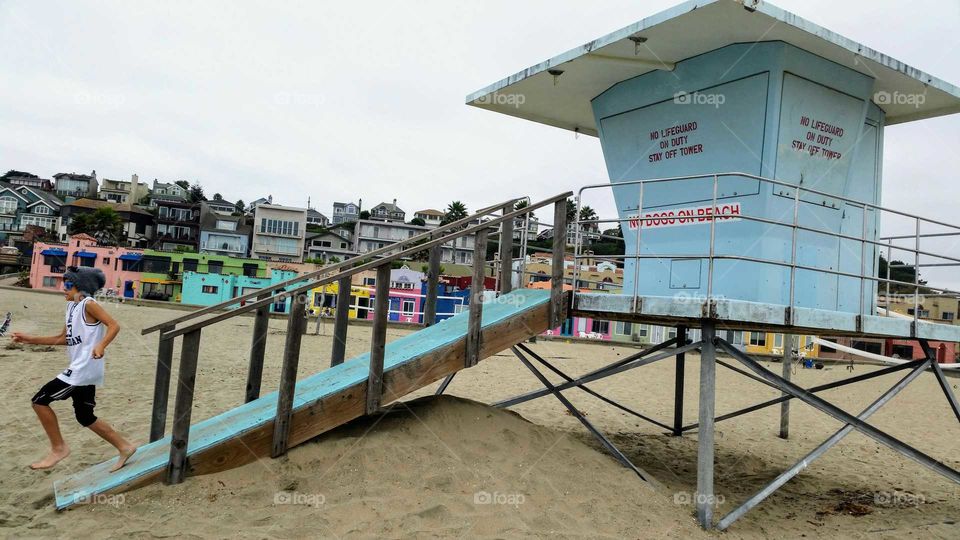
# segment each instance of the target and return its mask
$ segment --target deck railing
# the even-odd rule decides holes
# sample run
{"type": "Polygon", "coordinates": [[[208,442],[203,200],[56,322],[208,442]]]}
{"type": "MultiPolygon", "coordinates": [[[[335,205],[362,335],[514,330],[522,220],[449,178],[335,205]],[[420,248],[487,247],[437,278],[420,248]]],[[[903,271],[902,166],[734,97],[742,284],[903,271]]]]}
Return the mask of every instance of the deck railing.
{"type": "MultiPolygon", "coordinates": [[[[920,281],[919,268],[960,265],[960,255],[954,256],[922,249],[921,239],[960,236],[960,226],[790,183],[739,172],[729,172],[588,185],[579,190],[573,227],[576,236],[573,269],[573,294],[577,295],[579,262],[586,259],[612,261],[621,266],[628,260],[634,261],[633,275],[635,284],[639,283],[641,261],[653,259],[698,259],[707,261],[706,303],[715,300],[715,261],[732,260],[789,268],[788,309],[791,318],[796,304],[796,278],[798,270],[856,279],[860,289],[858,315],[873,314],[873,305],[865,305],[865,293],[868,283],[885,284],[888,298],[891,285],[912,290],[914,325],[918,320],[921,292],[928,291],[944,294],[960,294],[958,291],[929,285],[920,281]],[[789,230],[788,260],[750,256],[745,254],[717,253],[717,223],[731,217],[717,214],[721,178],[745,179],[780,188],[782,196],[792,199],[792,213],[787,221],[741,212],[735,215],[737,219],[767,224],[772,228],[785,228],[789,230]],[[661,215],[645,216],[644,196],[651,186],[666,183],[705,182],[712,188],[712,194],[704,198],[701,204],[710,204],[711,213],[696,218],[709,224],[707,252],[689,253],[643,253],[643,231],[650,224],[663,219],[661,215]],[[835,239],[840,244],[847,240],[859,248],[860,271],[856,272],[805,264],[798,261],[798,235],[801,231],[835,239]],[[585,193],[598,190],[622,189],[628,186],[637,186],[636,216],[614,219],[580,219],[585,193]],[[862,221],[859,234],[847,234],[801,223],[801,204],[836,207],[837,202],[862,211],[862,221]],[[629,227],[636,230],[636,242],[625,250],[631,253],[599,256],[588,253],[589,248],[584,229],[601,226],[605,223],[619,224],[622,231],[629,227]],[[905,219],[912,225],[913,234],[877,238],[880,220],[885,213],[905,219]],[[914,268],[914,280],[910,282],[892,279],[890,267],[914,268]],[[890,265],[893,251],[906,252],[913,260],[913,264],[890,265]],[[886,247],[887,270],[885,278],[877,275],[878,253],[886,247]],[[924,235],[923,225],[944,228],[948,231],[924,235]],[[893,240],[913,240],[912,246],[896,245],[893,240]],[[922,263],[921,256],[947,262],[922,263]],[[813,195],[820,203],[810,201],[813,195]]],[[[622,237],[591,233],[602,238],[626,241],[630,239],[626,234],[622,237]]],[[[633,292],[635,304],[639,296],[636,286],[633,292]]]]}
{"type": "MultiPolygon", "coordinates": [[[[254,317],[245,399],[247,403],[259,397],[262,375],[270,306],[291,299],[290,303],[271,453],[275,458],[287,451],[301,342],[306,322],[305,313],[309,290],[337,282],[338,288],[331,355],[331,367],[344,362],[352,276],[367,270],[376,270],[374,311],[367,390],[366,413],[375,412],[381,405],[391,263],[427,250],[429,256],[423,325],[428,326],[436,319],[441,250],[443,245],[469,235],[475,235],[465,367],[475,365],[480,357],[480,339],[487,246],[492,229],[500,236],[498,260],[506,262],[495,269],[499,294],[510,293],[513,268],[513,229],[516,218],[525,221],[534,210],[553,205],[556,226],[565,231],[567,199],[573,194],[568,191],[515,210],[518,199],[511,199],[483,209],[472,215],[402,241],[270,286],[163,322],[142,330],[143,335],[159,332],[159,341],[150,440],[154,441],[164,437],[175,338],[182,337],[180,362],[169,457],[165,479],[166,483],[180,483],[185,476],[194,392],[202,330],[208,326],[251,312],[254,317]]],[[[553,237],[553,273],[549,319],[552,327],[559,326],[563,307],[562,280],[565,234],[553,237]]],[[[521,254],[526,247],[526,235],[521,235],[521,254]]]]}

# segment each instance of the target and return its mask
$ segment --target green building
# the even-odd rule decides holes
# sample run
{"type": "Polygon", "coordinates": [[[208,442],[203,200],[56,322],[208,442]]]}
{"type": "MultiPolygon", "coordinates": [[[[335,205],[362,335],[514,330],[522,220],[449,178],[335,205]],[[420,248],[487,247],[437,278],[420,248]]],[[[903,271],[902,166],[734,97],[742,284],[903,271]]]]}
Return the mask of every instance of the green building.
{"type": "Polygon", "coordinates": [[[268,275],[267,262],[262,260],[247,259],[204,253],[155,251],[157,250],[144,250],[141,262],[142,275],[140,297],[145,299],[181,301],[182,287],[182,276],[184,272],[192,272],[264,278],[268,275]]]}

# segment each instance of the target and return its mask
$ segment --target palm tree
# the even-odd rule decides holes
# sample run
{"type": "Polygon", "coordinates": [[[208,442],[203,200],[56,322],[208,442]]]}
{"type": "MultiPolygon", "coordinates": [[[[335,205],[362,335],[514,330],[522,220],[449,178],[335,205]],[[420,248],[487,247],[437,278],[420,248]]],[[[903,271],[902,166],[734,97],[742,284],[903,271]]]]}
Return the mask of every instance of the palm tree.
{"type": "Polygon", "coordinates": [[[68,228],[69,235],[85,233],[98,239],[103,244],[117,245],[123,234],[123,221],[119,214],[111,207],[101,207],[91,213],[80,214],[73,217],[68,228]]]}
{"type": "Polygon", "coordinates": [[[441,225],[445,225],[465,218],[469,215],[466,205],[460,201],[456,200],[450,203],[446,209],[444,216],[441,221],[441,225]]]}

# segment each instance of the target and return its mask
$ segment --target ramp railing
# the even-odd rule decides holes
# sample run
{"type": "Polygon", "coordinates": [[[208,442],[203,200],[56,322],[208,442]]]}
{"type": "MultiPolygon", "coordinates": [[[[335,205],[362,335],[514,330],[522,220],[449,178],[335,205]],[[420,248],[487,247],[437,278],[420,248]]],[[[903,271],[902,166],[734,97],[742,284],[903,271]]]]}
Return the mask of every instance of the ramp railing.
{"type": "MultiPolygon", "coordinates": [[[[436,314],[442,246],[463,237],[474,236],[468,328],[464,367],[471,367],[479,361],[483,294],[489,236],[499,234],[499,268],[495,268],[499,293],[506,294],[512,289],[514,220],[521,220],[525,228],[530,215],[537,209],[553,205],[555,228],[566,231],[566,206],[570,191],[516,209],[516,203],[522,199],[511,199],[483,209],[472,215],[383,248],[377,249],[215,305],[209,306],[144,329],[142,335],[159,332],[159,340],[150,439],[156,441],[164,436],[175,338],[182,338],[170,449],[165,482],[172,484],[182,482],[185,476],[201,331],[206,327],[252,312],[254,317],[245,402],[259,398],[270,309],[272,304],[290,301],[271,451],[273,458],[284,454],[288,447],[301,342],[306,323],[305,313],[310,290],[337,282],[338,288],[330,366],[344,362],[352,276],[368,270],[376,271],[373,323],[365,409],[369,415],[380,407],[382,398],[384,357],[389,306],[390,269],[393,263],[428,250],[427,294],[424,310],[424,327],[433,324],[436,314]]],[[[560,317],[564,310],[562,288],[565,234],[554,235],[552,251],[554,274],[550,300],[549,319],[552,327],[560,326],[560,317]]],[[[521,247],[526,245],[524,233],[521,237],[521,247]]]]}
{"type": "Polygon", "coordinates": [[[791,183],[740,172],[729,172],[587,185],[579,189],[571,234],[575,235],[573,262],[573,295],[578,293],[580,264],[586,259],[611,261],[620,266],[632,261],[634,306],[639,298],[640,269],[645,261],[669,259],[706,260],[706,304],[716,300],[716,261],[726,260],[776,266],[789,269],[787,317],[791,318],[797,302],[797,275],[800,271],[852,279],[860,289],[857,315],[873,315],[874,301],[865,302],[865,292],[874,285],[885,284],[888,308],[891,285],[911,292],[914,327],[920,318],[922,295],[928,292],[953,295],[960,294],[957,290],[932,286],[920,280],[920,268],[960,266],[960,255],[934,252],[922,246],[922,241],[937,238],[960,237],[960,226],[791,183]],[[768,225],[767,231],[789,230],[785,257],[780,258],[755,256],[718,249],[717,230],[723,221],[754,221],[768,225]],[[790,202],[789,209],[781,217],[762,216],[741,211],[736,192],[720,193],[723,179],[755,180],[758,190],[766,186],[790,202]],[[646,230],[701,222],[709,226],[705,250],[694,252],[655,251],[642,241],[646,230]],[[801,262],[798,253],[801,243],[797,238],[800,233],[834,239],[838,250],[855,250],[850,259],[859,261],[859,269],[844,269],[834,266],[801,262]],[[802,205],[852,209],[861,213],[860,223],[851,223],[852,231],[844,232],[813,225],[800,217],[802,205]],[[622,206],[618,219],[581,218],[585,193],[612,189],[633,190],[636,196],[621,190],[618,203],[622,206]],[[682,205],[656,200],[651,202],[651,190],[666,183],[677,183],[704,196],[695,198],[702,207],[692,208],[676,208],[682,205]],[[591,239],[613,239],[626,242],[624,255],[595,255],[588,252],[591,239]],[[877,237],[881,216],[903,218],[913,234],[877,237]],[[620,224],[621,236],[617,237],[603,234],[598,230],[603,224],[620,224]],[[891,268],[913,269],[911,282],[892,277],[891,268]],[[878,270],[879,252],[886,247],[887,269],[883,278],[878,270]],[[910,262],[895,264],[892,260],[894,251],[905,253],[910,262]],[[924,233],[923,227],[938,227],[940,232],[924,233]],[[910,246],[895,243],[903,240],[913,240],[910,246]]]}

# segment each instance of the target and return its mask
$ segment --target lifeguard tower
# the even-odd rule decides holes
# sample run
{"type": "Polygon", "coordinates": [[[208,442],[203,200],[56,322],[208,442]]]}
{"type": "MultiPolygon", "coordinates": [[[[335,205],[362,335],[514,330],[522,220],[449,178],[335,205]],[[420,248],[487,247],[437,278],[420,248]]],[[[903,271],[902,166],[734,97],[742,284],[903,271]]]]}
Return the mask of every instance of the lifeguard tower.
{"type": "MultiPolygon", "coordinates": [[[[713,488],[715,348],[721,348],[749,368],[747,375],[799,399],[842,421],[847,426],[794,468],[718,522],[723,529],[855,428],[958,483],[959,473],[863,421],[902,388],[903,382],[856,418],[791,383],[786,359],[782,377],[774,374],[717,335],[717,329],[768,329],[789,334],[898,336],[917,339],[960,340],[960,328],[918,319],[893,317],[877,310],[878,289],[893,284],[920,290],[919,278],[907,285],[878,275],[878,259],[885,244],[878,236],[881,218],[887,212],[913,222],[906,257],[919,270],[933,256],[939,265],[960,263],[957,257],[935,255],[922,247],[924,225],[940,227],[939,236],[960,233],[959,228],[880,207],[883,136],[887,126],[960,112],[959,88],[762,1],[709,0],[684,3],[528,68],[468,96],[467,104],[599,138],[610,182],[583,187],[577,202],[611,191],[619,216],[612,220],[580,220],[574,230],[578,262],[583,258],[585,229],[620,225],[626,248],[618,261],[624,266],[624,288],[620,294],[582,292],[574,274],[572,312],[583,316],[677,326],[674,351],[641,353],[634,367],[674,355],[677,359],[677,411],[682,407],[683,353],[697,347],[701,352],[699,439],[697,517],[703,527],[712,527],[713,488]],[[701,328],[700,337],[687,344],[687,328],[701,328]]],[[[960,409],[936,362],[931,357],[885,370],[913,369],[912,376],[929,367],[936,374],[959,421],[960,409]]],[[[678,412],[673,432],[686,432],[678,412]]]]}

